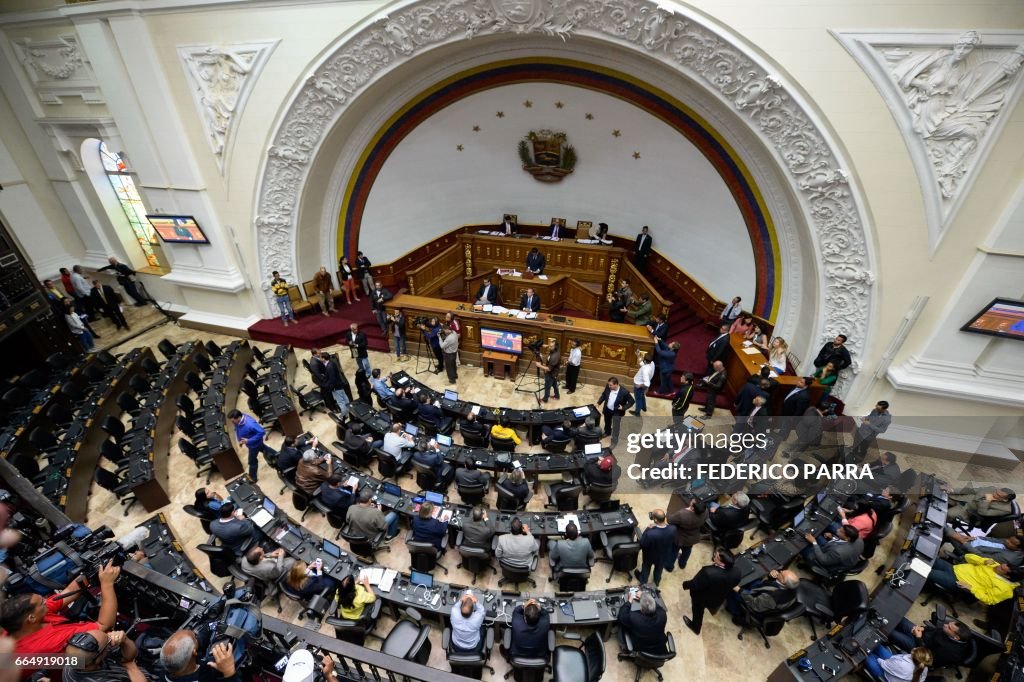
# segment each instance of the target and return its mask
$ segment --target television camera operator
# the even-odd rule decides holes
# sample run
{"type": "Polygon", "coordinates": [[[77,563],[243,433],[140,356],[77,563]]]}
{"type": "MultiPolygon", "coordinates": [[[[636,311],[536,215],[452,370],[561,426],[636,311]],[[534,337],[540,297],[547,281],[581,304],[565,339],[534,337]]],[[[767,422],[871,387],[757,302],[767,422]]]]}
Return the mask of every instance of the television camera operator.
{"type": "Polygon", "coordinates": [[[439,374],[443,370],[444,364],[444,359],[441,344],[441,326],[437,317],[428,318],[424,316],[420,316],[414,319],[415,326],[420,329],[429,348],[436,361],[436,366],[433,371],[435,374],[439,374]]]}
{"type": "Polygon", "coordinates": [[[560,399],[558,384],[558,374],[561,364],[561,355],[557,339],[551,339],[549,343],[542,346],[540,340],[529,347],[535,354],[534,366],[543,373],[544,387],[544,394],[541,402],[548,403],[552,389],[554,393],[554,400],[560,399]]]}

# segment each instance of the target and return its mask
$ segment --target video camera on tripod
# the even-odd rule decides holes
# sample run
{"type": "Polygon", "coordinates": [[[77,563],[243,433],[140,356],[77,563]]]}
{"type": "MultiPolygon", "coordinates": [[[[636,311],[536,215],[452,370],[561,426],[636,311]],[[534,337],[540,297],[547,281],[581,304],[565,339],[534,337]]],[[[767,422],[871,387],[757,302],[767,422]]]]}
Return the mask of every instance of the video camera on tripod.
{"type": "Polygon", "coordinates": [[[102,526],[93,531],[79,524],[71,524],[58,530],[53,537],[53,546],[37,555],[31,562],[28,569],[18,578],[12,575],[4,585],[5,590],[10,594],[29,591],[44,595],[63,589],[77,578],[84,578],[94,586],[100,568],[109,562],[118,567],[123,566],[127,558],[125,547],[145,539],[149,532],[139,538],[133,533],[120,542],[113,542],[114,533],[108,526],[102,526]]]}

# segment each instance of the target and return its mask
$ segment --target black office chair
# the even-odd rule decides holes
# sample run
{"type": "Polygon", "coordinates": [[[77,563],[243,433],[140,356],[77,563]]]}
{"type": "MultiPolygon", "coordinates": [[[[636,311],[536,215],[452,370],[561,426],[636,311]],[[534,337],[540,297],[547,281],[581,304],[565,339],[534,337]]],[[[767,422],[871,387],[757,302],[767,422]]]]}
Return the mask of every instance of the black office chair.
{"type": "Polygon", "coordinates": [[[514,675],[515,682],[542,682],[552,653],[555,649],[555,634],[553,630],[548,630],[548,645],[546,654],[541,657],[520,657],[511,655],[512,639],[512,628],[506,628],[503,633],[502,653],[508,662],[511,668],[504,676],[505,680],[514,675]]]}
{"type": "Polygon", "coordinates": [[[455,649],[452,645],[452,629],[446,626],[442,632],[442,648],[445,652],[451,670],[454,674],[474,679],[482,679],[483,670],[487,669],[493,676],[496,671],[487,663],[495,642],[495,629],[493,625],[487,625],[482,629],[480,647],[475,651],[467,652],[455,649]]]}
{"type": "Polygon", "coordinates": [[[204,345],[204,347],[211,358],[219,358],[224,355],[224,351],[212,340],[208,340],[204,345]]]}
{"type": "Polygon", "coordinates": [[[545,507],[554,508],[560,511],[574,511],[579,509],[579,499],[584,487],[580,484],[566,485],[562,485],[552,494],[552,484],[545,485],[548,501],[545,507]]]}
{"type": "Polygon", "coordinates": [[[537,570],[539,561],[536,553],[529,564],[513,561],[506,558],[499,559],[499,565],[501,572],[501,577],[499,580],[499,587],[507,582],[511,582],[515,584],[517,588],[520,583],[529,582],[531,586],[536,587],[536,582],[530,575],[537,570]]]}
{"type": "Polygon", "coordinates": [[[525,509],[526,502],[520,500],[510,491],[499,482],[494,486],[497,494],[497,499],[496,506],[499,511],[516,512],[525,509]]]}
{"type": "Polygon", "coordinates": [[[492,435],[490,439],[491,443],[491,447],[494,451],[503,452],[514,452],[516,447],[515,441],[510,438],[501,438],[492,435]]]}
{"type": "Polygon", "coordinates": [[[188,395],[184,394],[179,394],[175,399],[175,405],[177,409],[181,411],[181,416],[182,416],[191,421],[195,421],[196,413],[194,403],[188,395]]]}
{"type": "Polygon", "coordinates": [[[569,444],[573,442],[571,438],[565,437],[563,438],[553,438],[549,440],[542,446],[544,450],[550,453],[564,453],[566,450],[569,444]]]}
{"type": "Polygon", "coordinates": [[[327,625],[334,627],[336,639],[364,647],[367,637],[372,637],[379,640],[384,639],[373,632],[382,609],[383,599],[377,599],[370,604],[365,606],[362,617],[357,620],[352,620],[331,616],[325,619],[327,625]]]}
{"type": "Polygon", "coordinates": [[[606,668],[606,656],[603,641],[597,632],[592,632],[583,642],[580,647],[562,645],[555,647],[552,666],[553,673],[552,682],[597,682],[602,676],[606,668]]]}
{"type": "Polygon", "coordinates": [[[345,447],[340,441],[335,441],[332,445],[342,451],[342,457],[343,461],[353,467],[361,469],[369,469],[374,458],[372,449],[362,452],[345,447]]]}
{"type": "Polygon", "coordinates": [[[621,651],[618,655],[618,660],[630,660],[637,668],[634,682],[638,682],[645,671],[652,670],[656,673],[658,681],[663,681],[663,676],[659,669],[676,656],[676,650],[673,636],[671,632],[667,633],[665,653],[655,654],[637,650],[629,634],[620,629],[619,636],[621,651]]]}
{"type": "Polygon", "coordinates": [[[444,493],[447,489],[444,481],[439,478],[433,468],[429,466],[410,459],[413,474],[415,474],[416,484],[421,491],[431,491],[444,493]]]}
{"type": "Polygon", "coordinates": [[[429,639],[430,625],[424,624],[420,613],[412,608],[406,608],[399,621],[391,630],[382,644],[381,653],[422,664],[427,664],[432,646],[429,639]]]}
{"type": "Polygon", "coordinates": [[[51,454],[60,448],[61,444],[50,430],[40,426],[32,429],[29,433],[28,439],[33,448],[44,454],[51,454]]]}
{"type": "Polygon", "coordinates": [[[206,473],[206,484],[209,484],[212,477],[212,473],[215,466],[213,458],[210,453],[202,451],[191,442],[184,438],[178,438],[178,444],[180,452],[192,460],[196,467],[196,479],[206,473]]]}
{"type": "Polygon", "coordinates": [[[100,363],[93,363],[83,367],[78,376],[88,384],[96,384],[107,379],[105,369],[100,363]]]}
{"type": "Polygon", "coordinates": [[[17,384],[31,390],[38,390],[47,386],[50,381],[50,373],[39,368],[34,368],[17,378],[17,384]]]}
{"type": "Polygon", "coordinates": [[[204,532],[209,536],[211,533],[211,520],[207,514],[197,508],[193,505],[183,505],[183,511],[189,515],[199,519],[204,532]]]}
{"type": "Polygon", "coordinates": [[[605,582],[609,584],[615,572],[625,572],[628,577],[637,566],[641,548],[636,536],[636,532],[634,528],[628,533],[617,533],[609,535],[605,530],[600,533],[600,538],[604,556],[601,560],[611,564],[609,575],[605,582]]]}
{"type": "Polygon", "coordinates": [[[117,396],[117,404],[123,412],[127,413],[133,418],[138,416],[142,410],[142,406],[136,398],[127,392],[123,392],[117,396]]]}
{"type": "Polygon", "coordinates": [[[233,577],[230,568],[238,563],[238,558],[230,548],[211,544],[200,544],[196,548],[208,556],[211,572],[218,577],[233,577]]]}
{"type": "Polygon", "coordinates": [[[805,606],[797,599],[793,604],[783,609],[758,614],[750,611],[741,603],[741,612],[738,618],[742,623],[736,639],[742,640],[747,626],[753,626],[761,636],[766,648],[771,648],[769,638],[779,634],[787,622],[804,615],[805,606]]]}
{"type": "Polygon", "coordinates": [[[613,481],[612,483],[608,484],[592,482],[586,486],[584,492],[589,496],[588,505],[593,504],[599,506],[611,500],[614,493],[617,487],[617,483],[613,481]]]}
{"type": "Polygon", "coordinates": [[[476,584],[479,575],[489,569],[496,575],[498,570],[492,565],[493,549],[497,539],[493,538],[491,550],[485,548],[466,546],[463,533],[460,529],[456,538],[456,548],[460,556],[459,568],[463,568],[473,574],[472,584],[476,584]]]}
{"type": "Polygon", "coordinates": [[[149,381],[144,375],[137,374],[132,376],[129,382],[129,387],[139,396],[143,396],[153,389],[149,381]]]}
{"type": "Polygon", "coordinates": [[[204,446],[206,442],[206,434],[198,431],[195,424],[191,421],[187,419],[182,415],[177,415],[175,419],[175,428],[191,441],[198,446],[204,446]]]}
{"type": "Polygon", "coordinates": [[[858,563],[852,568],[848,570],[826,569],[814,564],[807,564],[816,581],[830,588],[835,586],[844,581],[848,577],[860,574],[867,567],[869,560],[860,556],[858,563]]]}
{"type": "Polygon", "coordinates": [[[582,453],[585,449],[586,445],[596,444],[600,444],[602,436],[601,435],[589,436],[578,434],[573,438],[574,448],[574,452],[582,453]]]}
{"type": "Polygon", "coordinates": [[[100,455],[114,465],[117,469],[121,469],[127,464],[128,458],[127,454],[122,447],[109,440],[106,440],[101,443],[100,450],[100,455]]]}
{"type": "Polygon", "coordinates": [[[395,479],[396,481],[403,476],[408,475],[411,465],[409,460],[400,465],[398,460],[392,455],[380,449],[374,448],[373,453],[377,460],[378,475],[383,479],[395,479]]]}
{"type": "Polygon", "coordinates": [[[101,424],[101,428],[116,444],[121,445],[123,441],[126,431],[124,423],[119,419],[112,415],[106,416],[101,424]]]}
{"type": "Polygon", "coordinates": [[[296,510],[303,512],[299,520],[303,522],[312,507],[310,503],[312,496],[301,489],[296,487],[292,489],[292,503],[296,510]]]}
{"type": "Polygon", "coordinates": [[[742,542],[746,531],[751,530],[757,526],[758,521],[749,517],[748,511],[748,517],[742,526],[731,529],[720,529],[714,523],[714,516],[711,514],[705,522],[706,527],[711,536],[712,542],[714,546],[731,550],[736,549],[742,542]]]}
{"type": "Polygon", "coordinates": [[[61,352],[50,354],[44,361],[46,365],[56,372],[62,372],[73,364],[74,358],[61,352]]]}
{"type": "Polygon", "coordinates": [[[27,405],[31,398],[31,393],[25,388],[21,386],[15,386],[7,390],[0,399],[0,403],[6,412],[13,412],[27,405]]]}
{"type": "Polygon", "coordinates": [[[758,524],[750,536],[752,540],[759,531],[767,535],[789,522],[803,509],[804,499],[798,496],[785,499],[781,502],[774,499],[755,498],[750,503],[751,511],[757,518],[758,524]]]}
{"type": "Polygon", "coordinates": [[[578,568],[564,568],[559,570],[557,576],[558,590],[561,592],[581,592],[587,590],[587,585],[591,575],[590,569],[578,568]]]}
{"type": "Polygon", "coordinates": [[[155,376],[161,373],[163,365],[148,355],[143,357],[140,364],[144,372],[149,376],[155,376]]]}
{"type": "Polygon", "coordinates": [[[349,543],[350,550],[355,556],[366,558],[372,561],[375,560],[375,554],[379,551],[383,551],[390,552],[390,547],[382,543],[385,531],[381,533],[372,540],[363,535],[356,534],[347,526],[340,531],[340,537],[349,543]]]}
{"type": "Polygon", "coordinates": [[[130,489],[127,484],[127,480],[120,477],[115,473],[99,467],[97,467],[94,473],[94,481],[101,487],[114,494],[118,499],[121,505],[126,507],[123,515],[127,516],[132,508],[138,501],[134,495],[129,494],[130,489]]]}
{"type": "Polygon", "coordinates": [[[822,587],[809,580],[802,580],[798,586],[797,599],[805,608],[804,613],[812,629],[811,641],[819,639],[816,630],[816,619],[826,626],[843,621],[848,618],[856,616],[868,609],[870,604],[867,589],[864,583],[856,580],[839,583],[831,593],[822,587]]]}
{"type": "Polygon", "coordinates": [[[214,368],[210,359],[205,353],[197,353],[194,358],[195,364],[202,374],[207,377],[213,374],[214,368]]]}
{"type": "Polygon", "coordinates": [[[477,447],[484,448],[488,447],[488,434],[481,434],[465,431],[460,427],[459,431],[462,436],[464,445],[467,447],[477,447]]]}
{"type": "MultiPolygon", "coordinates": [[[[279,593],[288,599],[298,604],[300,606],[297,619],[302,622],[307,616],[307,609],[304,597],[297,591],[290,586],[287,581],[287,573],[278,580],[278,585],[279,593]]],[[[279,614],[283,609],[283,607],[279,607],[279,614]]]]}
{"type": "MultiPolygon", "coordinates": [[[[87,403],[90,399],[83,387],[77,381],[68,381],[61,385],[59,393],[60,397],[68,402],[72,409],[77,409],[87,403]]],[[[29,398],[26,392],[26,403],[29,398]]],[[[19,390],[24,392],[24,388],[19,390]]],[[[10,392],[5,395],[5,399],[10,392]]]]}
{"type": "Polygon", "coordinates": [[[463,504],[472,506],[482,503],[488,489],[487,485],[482,483],[474,485],[463,485],[457,483],[457,490],[461,499],[463,504]]]}
{"type": "Polygon", "coordinates": [[[177,347],[166,338],[159,341],[157,348],[166,359],[169,359],[177,354],[177,347]]]}
{"type": "Polygon", "coordinates": [[[304,385],[297,388],[293,386],[290,387],[292,392],[297,396],[300,407],[300,415],[314,412],[320,410],[327,412],[324,399],[320,391],[316,389],[311,390],[307,392],[302,391],[307,387],[304,385]]]}
{"type": "Polygon", "coordinates": [[[446,576],[449,570],[438,561],[442,554],[433,544],[426,542],[407,540],[405,544],[410,554],[410,565],[413,570],[424,573],[432,573],[435,568],[440,568],[446,576]]]}
{"type": "Polygon", "coordinates": [[[199,397],[203,396],[207,389],[206,383],[203,380],[196,372],[188,371],[185,375],[185,384],[199,397]]]}

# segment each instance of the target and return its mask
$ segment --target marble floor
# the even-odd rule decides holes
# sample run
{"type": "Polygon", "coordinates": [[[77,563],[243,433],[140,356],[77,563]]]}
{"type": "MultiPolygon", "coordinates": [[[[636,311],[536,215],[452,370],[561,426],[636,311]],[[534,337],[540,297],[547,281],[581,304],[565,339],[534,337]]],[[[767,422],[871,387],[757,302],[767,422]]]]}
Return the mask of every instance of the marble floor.
{"type": "MultiPolygon", "coordinates": [[[[710,560],[711,545],[705,541],[695,547],[687,569],[665,574],[660,587],[669,609],[669,629],[675,637],[678,654],[662,671],[670,679],[702,679],[763,680],[789,655],[811,643],[811,631],[805,618],[789,623],[767,651],[756,633],[750,633],[741,641],[737,640],[737,630],[723,609],[718,616],[707,616],[701,637],[694,636],[682,623],[682,616],[690,613],[689,598],[680,585],[710,560]]],[[[210,575],[206,556],[194,548],[206,539],[198,521],[183,512],[181,507],[192,502],[195,490],[203,481],[196,478],[194,465],[172,445],[170,468],[170,505],[162,510],[193,563],[217,584],[224,582],[210,575]]],[[[514,408],[532,408],[535,404],[532,394],[514,392],[512,383],[484,377],[478,368],[463,366],[456,387],[463,399],[514,408]]],[[[111,494],[95,486],[89,500],[89,525],[108,524],[120,536],[150,516],[139,506],[126,517],[111,494]]],[[[137,346],[155,347],[163,337],[177,343],[192,339],[211,339],[223,345],[233,338],[164,324],[148,329],[111,349],[118,353],[137,346]]],[[[887,561],[893,546],[905,536],[906,528],[895,529],[878,550],[870,568],[860,576],[871,591],[881,579],[873,569],[887,561]]],[[[962,464],[932,460],[916,462],[913,456],[900,457],[904,467],[914,466],[920,471],[932,471],[954,482],[964,473],[962,464]]],[[[631,505],[640,519],[649,511],[667,504],[666,494],[628,493],[617,496],[631,505]]],[[[616,661],[618,646],[613,637],[606,644],[608,667],[604,680],[630,680],[636,671],[631,664],[616,661]]],[[[261,472],[261,488],[294,517],[298,517],[289,497],[281,494],[276,475],[264,468],[261,472]]],[[[335,425],[324,413],[302,418],[306,428],[327,443],[335,440],[335,425]]],[[[601,386],[584,385],[572,396],[563,395],[559,405],[582,405],[597,399],[601,386]]],[[[381,563],[399,570],[408,566],[408,553],[400,542],[394,542],[390,553],[379,554],[381,563]]],[[[471,576],[457,567],[458,557],[450,552],[443,562],[449,569],[448,576],[437,576],[452,583],[470,584],[471,576]]],[[[129,312],[134,333],[160,320],[151,310],[132,308],[129,312]]],[[[431,667],[448,670],[440,644],[440,628],[434,627],[431,667]]],[[[317,534],[334,536],[323,516],[314,513],[308,516],[304,525],[317,534]]],[[[393,356],[370,352],[371,364],[387,369],[410,368],[411,364],[396,363],[393,356]]],[[[554,593],[547,566],[543,563],[536,576],[538,593],[554,593]]],[[[608,564],[597,564],[590,583],[594,589],[604,588],[608,564]]],[[[650,416],[669,416],[669,401],[654,399],[649,401],[650,416]]],[[[424,374],[417,377],[438,390],[447,386],[443,375],[424,374]]],[[[971,470],[973,477],[1006,480],[1007,472],[971,470]]],[[[911,619],[924,620],[932,609],[916,603],[909,612],[911,619]]],[[[490,659],[499,679],[508,668],[496,651],[490,659]]],[[[338,354],[350,378],[356,368],[347,351],[338,354]]],[[[286,600],[282,619],[295,620],[296,608],[286,600]]],[[[497,576],[481,576],[481,586],[497,587],[497,576]]],[[[626,585],[626,576],[617,573],[608,587],[626,585]]],[[[543,495],[534,496],[529,509],[543,509],[543,495]]],[[[961,617],[968,622],[980,612],[962,608],[961,617]]],[[[224,494],[224,482],[215,476],[211,486],[224,494]]],[[[272,447],[280,445],[281,434],[275,433],[267,440],[272,447]]],[[[300,365],[298,383],[311,383],[300,365]]],[[[387,633],[390,622],[379,623],[377,633],[387,633]]],[[[407,490],[415,487],[411,477],[401,483],[407,490]]],[[[119,338],[103,336],[104,346],[119,338]]],[[[371,639],[367,646],[379,648],[379,642],[371,639]]],[[[494,491],[487,500],[494,506],[494,491]]],[[[297,350],[300,359],[309,352],[297,350]]],[[[1019,470],[1010,475],[1020,478],[1019,470]]],[[[519,450],[531,450],[524,444],[519,450]]]]}

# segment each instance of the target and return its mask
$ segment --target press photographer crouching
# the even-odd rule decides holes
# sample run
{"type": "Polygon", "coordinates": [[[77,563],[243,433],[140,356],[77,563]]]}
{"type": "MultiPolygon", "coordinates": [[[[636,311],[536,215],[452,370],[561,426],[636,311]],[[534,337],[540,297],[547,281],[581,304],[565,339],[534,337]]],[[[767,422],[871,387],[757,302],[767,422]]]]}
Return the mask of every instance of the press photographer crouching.
{"type": "Polygon", "coordinates": [[[160,661],[166,672],[166,681],[171,682],[238,682],[239,678],[236,671],[233,648],[231,642],[222,642],[214,645],[210,651],[212,660],[201,666],[198,659],[200,651],[206,648],[201,645],[196,632],[192,630],[180,630],[167,639],[160,652],[160,661]]]}

